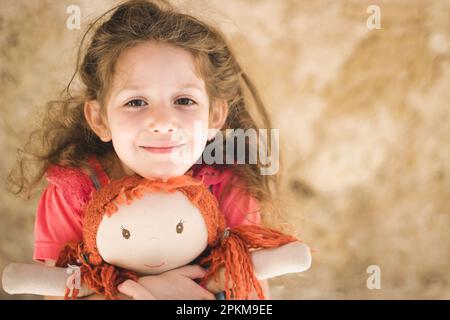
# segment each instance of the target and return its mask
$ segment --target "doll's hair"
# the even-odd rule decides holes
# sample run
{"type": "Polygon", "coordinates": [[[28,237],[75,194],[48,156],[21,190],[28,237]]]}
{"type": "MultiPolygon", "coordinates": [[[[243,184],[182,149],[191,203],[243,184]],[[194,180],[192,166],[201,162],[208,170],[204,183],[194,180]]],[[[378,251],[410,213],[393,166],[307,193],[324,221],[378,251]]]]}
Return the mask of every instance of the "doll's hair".
{"type": "Polygon", "coordinates": [[[76,244],[70,243],[63,249],[56,266],[66,267],[68,264],[81,263],[82,280],[92,289],[97,292],[105,295],[107,299],[114,299],[117,293],[117,285],[129,278],[134,280],[138,278],[137,274],[109,264],[103,260],[97,248],[96,239],[98,228],[104,216],[110,216],[118,210],[119,206],[131,204],[134,199],[140,199],[146,194],[153,192],[172,193],[178,191],[182,192],[193,205],[197,207],[203,216],[208,232],[208,246],[203,255],[199,257],[198,263],[203,266],[207,266],[208,270],[201,283],[206,283],[221,267],[225,267],[226,298],[248,299],[254,288],[260,298],[264,300],[264,295],[261,287],[254,274],[253,265],[249,250],[276,247],[298,240],[294,237],[284,234],[272,229],[255,225],[242,225],[227,229],[225,218],[221,212],[216,197],[204,186],[203,182],[188,175],[173,178],[163,181],[156,179],[146,179],[134,174],[112,182],[95,193],[85,209],[83,217],[83,241],[76,244]]]}
{"type": "MultiPolygon", "coordinates": [[[[116,63],[124,51],[146,41],[153,40],[169,44],[186,50],[192,54],[198,73],[203,77],[211,103],[210,112],[213,112],[212,103],[217,99],[224,99],[228,102],[229,110],[223,130],[232,129],[255,129],[258,135],[258,128],[271,129],[271,123],[266,109],[255,86],[241,65],[223,33],[216,27],[178,10],[165,0],[134,0],[124,2],[109,10],[92,23],[84,34],[78,50],[76,69],[71,80],[58,99],[48,103],[44,120],[40,128],[32,132],[24,146],[18,150],[18,160],[8,177],[8,189],[15,194],[25,193],[29,197],[51,165],[72,166],[89,170],[87,158],[90,154],[94,154],[105,160],[110,160],[114,154],[112,142],[103,142],[91,129],[84,116],[84,102],[96,98],[100,103],[104,112],[104,101],[113,78],[116,63]],[[77,74],[81,81],[75,93],[70,90],[71,85],[77,74]]],[[[257,164],[249,163],[249,152],[253,152],[257,149],[246,139],[246,147],[245,164],[235,165],[231,164],[215,165],[220,171],[229,168],[246,183],[247,191],[259,201],[264,220],[267,211],[269,219],[273,217],[275,222],[280,215],[280,206],[274,204],[279,200],[275,195],[279,188],[280,173],[272,175],[262,175],[260,170],[262,166],[259,159],[257,164]]],[[[223,150],[226,150],[227,140],[235,138],[224,134],[223,150]]],[[[274,146],[266,145],[269,152],[274,146]]]]}

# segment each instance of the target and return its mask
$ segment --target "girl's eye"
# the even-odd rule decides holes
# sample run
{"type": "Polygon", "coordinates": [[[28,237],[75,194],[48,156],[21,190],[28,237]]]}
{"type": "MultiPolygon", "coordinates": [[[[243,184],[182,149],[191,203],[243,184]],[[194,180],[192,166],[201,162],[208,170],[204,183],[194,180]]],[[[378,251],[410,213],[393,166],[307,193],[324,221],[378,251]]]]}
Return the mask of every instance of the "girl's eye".
{"type": "Polygon", "coordinates": [[[184,228],[183,223],[185,222],[181,221],[177,224],[176,229],[176,231],[179,235],[180,234],[182,233],[184,228]]]}
{"type": "Polygon", "coordinates": [[[181,99],[177,99],[176,102],[178,101],[182,101],[183,102],[182,105],[193,105],[197,103],[193,100],[189,98],[179,98],[181,99]],[[193,103],[188,103],[191,102],[193,103]]]}
{"type": "Polygon", "coordinates": [[[135,108],[142,107],[148,104],[143,100],[141,99],[133,99],[125,104],[125,106],[135,108]]]}
{"type": "Polygon", "coordinates": [[[126,228],[121,227],[122,231],[122,235],[124,239],[129,239],[131,235],[129,230],[125,229],[126,228]]]}

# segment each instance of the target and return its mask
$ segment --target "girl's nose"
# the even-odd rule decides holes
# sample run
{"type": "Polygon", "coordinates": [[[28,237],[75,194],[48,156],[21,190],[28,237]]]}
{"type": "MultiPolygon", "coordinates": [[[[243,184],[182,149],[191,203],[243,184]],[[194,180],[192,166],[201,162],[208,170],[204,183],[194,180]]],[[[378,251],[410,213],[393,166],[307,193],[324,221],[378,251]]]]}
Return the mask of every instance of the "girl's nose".
{"type": "Polygon", "coordinates": [[[170,110],[166,107],[162,107],[157,110],[153,110],[153,112],[147,116],[150,118],[148,119],[147,130],[153,133],[170,133],[174,132],[176,128],[175,124],[176,120],[174,116],[170,110]]]}
{"type": "Polygon", "coordinates": [[[158,126],[154,126],[152,127],[147,130],[153,133],[170,133],[174,131],[174,129],[169,125],[156,125],[158,126]]]}

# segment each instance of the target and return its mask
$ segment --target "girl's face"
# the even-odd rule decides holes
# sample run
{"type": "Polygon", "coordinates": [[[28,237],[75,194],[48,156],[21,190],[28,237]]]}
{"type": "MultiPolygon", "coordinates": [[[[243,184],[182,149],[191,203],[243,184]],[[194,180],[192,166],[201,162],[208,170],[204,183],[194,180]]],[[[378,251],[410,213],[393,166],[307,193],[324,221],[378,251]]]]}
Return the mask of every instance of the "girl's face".
{"type": "Polygon", "coordinates": [[[208,136],[209,100],[204,81],[196,72],[193,56],[186,50],[167,44],[149,41],[126,50],[117,62],[112,86],[105,101],[106,115],[106,135],[102,141],[112,140],[115,151],[128,174],[136,173],[146,178],[166,178],[183,175],[200,157],[208,139],[212,138],[215,132],[211,130],[208,136]]]}

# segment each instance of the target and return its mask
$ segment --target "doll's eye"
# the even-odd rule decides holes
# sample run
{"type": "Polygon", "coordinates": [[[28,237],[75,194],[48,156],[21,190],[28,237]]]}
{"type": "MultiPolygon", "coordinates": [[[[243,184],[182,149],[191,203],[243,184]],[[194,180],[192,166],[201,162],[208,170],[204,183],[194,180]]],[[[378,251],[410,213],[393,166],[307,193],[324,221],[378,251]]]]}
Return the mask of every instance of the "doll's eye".
{"type": "Polygon", "coordinates": [[[122,232],[122,234],[123,238],[128,239],[129,239],[131,234],[130,235],[130,231],[122,227],[121,226],[122,232]]]}
{"type": "Polygon", "coordinates": [[[182,233],[184,228],[183,223],[185,223],[181,220],[177,225],[176,227],[176,231],[179,235],[180,234],[182,233]]]}

